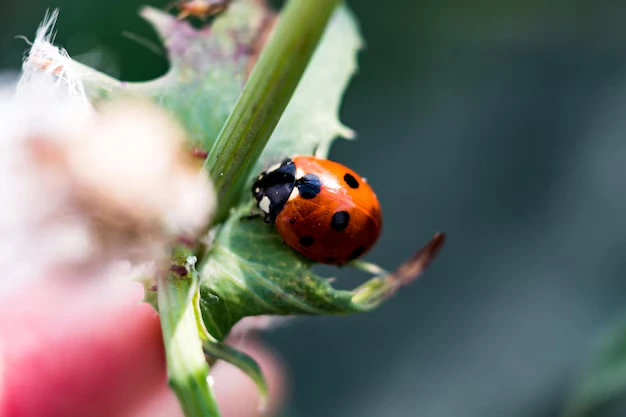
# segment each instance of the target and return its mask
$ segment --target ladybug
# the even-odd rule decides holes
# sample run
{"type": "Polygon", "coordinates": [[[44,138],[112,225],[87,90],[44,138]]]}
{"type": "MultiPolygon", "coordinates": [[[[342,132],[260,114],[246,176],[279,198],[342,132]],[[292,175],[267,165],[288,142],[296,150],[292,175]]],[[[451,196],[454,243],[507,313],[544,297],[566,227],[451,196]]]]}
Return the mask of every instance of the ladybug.
{"type": "Polygon", "coordinates": [[[382,224],[381,210],[377,197],[367,182],[351,169],[339,163],[310,156],[298,156],[284,159],[281,163],[260,174],[252,186],[252,192],[267,223],[274,224],[281,236],[289,246],[315,262],[328,264],[341,265],[358,258],[370,250],[380,235],[382,224]]]}

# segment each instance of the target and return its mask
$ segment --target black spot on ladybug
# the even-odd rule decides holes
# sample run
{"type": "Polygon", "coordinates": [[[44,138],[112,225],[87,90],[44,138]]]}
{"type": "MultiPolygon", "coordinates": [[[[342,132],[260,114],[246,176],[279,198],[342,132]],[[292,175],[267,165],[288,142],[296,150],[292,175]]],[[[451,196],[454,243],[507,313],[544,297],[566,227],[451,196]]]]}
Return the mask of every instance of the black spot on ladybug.
{"type": "Polygon", "coordinates": [[[337,211],[332,217],[330,226],[334,230],[338,232],[345,230],[349,224],[350,216],[348,212],[344,211],[337,211]]]}
{"type": "Polygon", "coordinates": [[[351,260],[353,260],[359,258],[364,253],[366,248],[363,246],[359,246],[353,251],[349,258],[351,260]]]}
{"type": "Polygon", "coordinates": [[[338,260],[336,258],[332,257],[328,257],[324,260],[328,263],[334,263],[338,260]]]}
{"type": "Polygon", "coordinates": [[[302,246],[307,247],[311,246],[313,244],[314,240],[315,239],[311,236],[303,236],[305,237],[301,237],[299,241],[302,246]]]}
{"type": "Polygon", "coordinates": [[[303,176],[303,177],[296,181],[296,186],[298,190],[301,197],[307,199],[311,199],[317,196],[321,191],[322,182],[318,176],[314,174],[307,174],[303,176]]]}
{"type": "Polygon", "coordinates": [[[344,176],[344,180],[349,187],[355,189],[356,189],[359,187],[359,183],[356,179],[355,177],[348,173],[347,172],[344,176]]]}
{"type": "Polygon", "coordinates": [[[297,219],[297,217],[292,217],[288,219],[289,224],[293,224],[292,225],[296,223],[297,219]]]}

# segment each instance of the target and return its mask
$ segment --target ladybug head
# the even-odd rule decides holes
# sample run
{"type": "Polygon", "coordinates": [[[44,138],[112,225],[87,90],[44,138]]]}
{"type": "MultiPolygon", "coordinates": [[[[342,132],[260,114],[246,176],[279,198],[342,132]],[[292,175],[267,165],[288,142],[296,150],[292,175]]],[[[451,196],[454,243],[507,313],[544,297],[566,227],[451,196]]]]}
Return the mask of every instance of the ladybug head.
{"type": "Polygon", "coordinates": [[[289,158],[284,160],[281,164],[271,168],[258,176],[252,187],[252,192],[260,209],[264,212],[267,221],[273,223],[276,217],[288,200],[295,186],[296,181],[295,177],[296,173],[296,168],[294,162],[289,158]]]}

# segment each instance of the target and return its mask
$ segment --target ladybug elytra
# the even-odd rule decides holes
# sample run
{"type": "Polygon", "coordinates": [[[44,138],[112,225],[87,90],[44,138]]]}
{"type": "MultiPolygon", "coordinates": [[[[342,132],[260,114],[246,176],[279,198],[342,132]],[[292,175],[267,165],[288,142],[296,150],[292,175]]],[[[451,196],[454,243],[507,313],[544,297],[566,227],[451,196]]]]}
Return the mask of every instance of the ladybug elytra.
{"type": "Polygon", "coordinates": [[[340,265],[360,257],[370,250],[380,235],[382,224],[381,210],[377,197],[365,180],[352,170],[339,163],[310,156],[297,156],[285,160],[280,164],[260,174],[252,186],[252,192],[267,222],[275,225],[280,235],[289,246],[315,262],[340,265]]]}

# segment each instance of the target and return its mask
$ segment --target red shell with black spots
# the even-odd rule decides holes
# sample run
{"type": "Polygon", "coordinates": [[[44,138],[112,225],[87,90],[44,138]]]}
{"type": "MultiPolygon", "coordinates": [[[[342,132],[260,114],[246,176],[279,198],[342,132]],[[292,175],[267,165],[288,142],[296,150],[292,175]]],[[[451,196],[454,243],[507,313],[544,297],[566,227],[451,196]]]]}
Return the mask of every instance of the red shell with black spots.
{"type": "Polygon", "coordinates": [[[292,158],[296,168],[296,186],[285,204],[276,217],[275,224],[281,237],[294,249],[315,262],[339,265],[360,257],[371,249],[379,237],[382,226],[382,218],[379,202],[373,190],[364,179],[351,169],[339,163],[310,156],[299,156],[292,158]]]}

